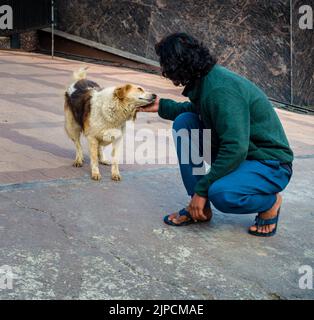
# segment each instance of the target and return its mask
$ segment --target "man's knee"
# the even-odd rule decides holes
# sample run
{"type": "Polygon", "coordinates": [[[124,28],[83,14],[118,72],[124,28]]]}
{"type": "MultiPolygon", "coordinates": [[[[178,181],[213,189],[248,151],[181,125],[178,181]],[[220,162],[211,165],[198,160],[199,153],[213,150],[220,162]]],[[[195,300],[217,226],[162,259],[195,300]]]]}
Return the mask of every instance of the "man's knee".
{"type": "Polygon", "coordinates": [[[197,115],[197,114],[190,112],[185,112],[178,115],[173,122],[173,128],[176,132],[177,131],[184,128],[188,129],[197,128],[198,126],[199,119],[197,115]]]}
{"type": "Polygon", "coordinates": [[[214,184],[210,187],[208,194],[209,201],[220,211],[226,213],[231,213],[235,210],[239,208],[240,205],[241,207],[241,198],[238,193],[230,191],[225,190],[221,187],[217,187],[216,188],[214,184]]]}

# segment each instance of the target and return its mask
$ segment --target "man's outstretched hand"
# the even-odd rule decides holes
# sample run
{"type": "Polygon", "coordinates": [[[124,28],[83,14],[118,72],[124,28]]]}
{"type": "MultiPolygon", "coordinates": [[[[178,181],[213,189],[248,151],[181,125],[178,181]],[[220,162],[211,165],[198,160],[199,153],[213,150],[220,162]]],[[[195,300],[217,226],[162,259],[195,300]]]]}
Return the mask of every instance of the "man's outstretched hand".
{"type": "Polygon", "coordinates": [[[151,104],[147,106],[143,107],[140,107],[139,110],[141,112],[158,112],[159,106],[159,99],[160,101],[159,97],[156,97],[155,101],[151,104]]]}
{"type": "Polygon", "coordinates": [[[207,198],[199,196],[198,194],[194,194],[194,195],[188,207],[188,210],[191,216],[194,221],[201,220],[206,220],[209,218],[204,214],[204,210],[207,200],[207,198]]]}

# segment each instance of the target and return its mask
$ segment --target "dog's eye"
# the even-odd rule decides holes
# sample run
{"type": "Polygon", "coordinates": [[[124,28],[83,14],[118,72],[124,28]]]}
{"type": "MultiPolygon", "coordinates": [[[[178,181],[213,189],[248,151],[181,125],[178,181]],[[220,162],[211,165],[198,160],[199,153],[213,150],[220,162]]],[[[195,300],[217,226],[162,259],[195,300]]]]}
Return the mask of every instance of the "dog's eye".
{"type": "Polygon", "coordinates": [[[141,92],[144,92],[144,90],[140,87],[136,88],[141,92]]]}

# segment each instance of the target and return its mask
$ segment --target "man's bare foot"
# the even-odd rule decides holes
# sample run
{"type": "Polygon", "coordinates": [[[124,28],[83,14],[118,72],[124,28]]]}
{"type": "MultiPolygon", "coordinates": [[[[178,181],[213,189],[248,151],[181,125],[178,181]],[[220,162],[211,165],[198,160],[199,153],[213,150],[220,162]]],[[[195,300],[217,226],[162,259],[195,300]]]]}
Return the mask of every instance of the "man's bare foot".
{"type": "MultiPolygon", "coordinates": [[[[258,216],[263,219],[271,219],[277,216],[278,215],[278,211],[282,203],[282,196],[279,194],[276,195],[277,199],[275,203],[272,208],[267,211],[264,212],[259,214],[258,216]]],[[[273,231],[275,229],[276,225],[277,224],[269,224],[271,225],[259,226],[258,227],[254,225],[250,227],[250,230],[254,232],[256,231],[260,233],[269,233],[273,231]]]]}
{"type": "MultiPolygon", "coordinates": [[[[170,214],[168,218],[168,220],[169,220],[176,224],[180,224],[182,223],[190,220],[190,218],[184,215],[181,216],[177,211],[176,213],[170,214]]],[[[204,208],[203,213],[204,211],[204,215],[208,218],[205,220],[202,221],[210,221],[212,217],[212,212],[211,208],[204,208]]]]}

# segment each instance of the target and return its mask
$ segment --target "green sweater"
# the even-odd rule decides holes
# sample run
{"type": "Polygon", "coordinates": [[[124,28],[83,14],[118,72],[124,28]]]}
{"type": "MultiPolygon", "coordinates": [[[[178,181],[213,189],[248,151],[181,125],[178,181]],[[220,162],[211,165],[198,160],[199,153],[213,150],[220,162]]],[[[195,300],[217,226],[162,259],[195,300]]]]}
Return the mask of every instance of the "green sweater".
{"type": "Polygon", "coordinates": [[[201,196],[207,196],[208,189],[213,182],[235,170],[245,159],[252,160],[278,160],[283,163],[293,163],[293,154],[280,121],[272,105],[263,91],[247,79],[219,65],[215,65],[211,71],[190,88],[186,87],[182,94],[189,98],[190,102],[179,103],[169,99],[160,99],[158,114],[165,119],[174,120],[180,113],[189,112],[199,113],[206,129],[211,129],[212,138],[211,147],[218,151],[216,159],[212,164],[209,172],[200,179],[195,188],[195,192],[201,196]]]}

